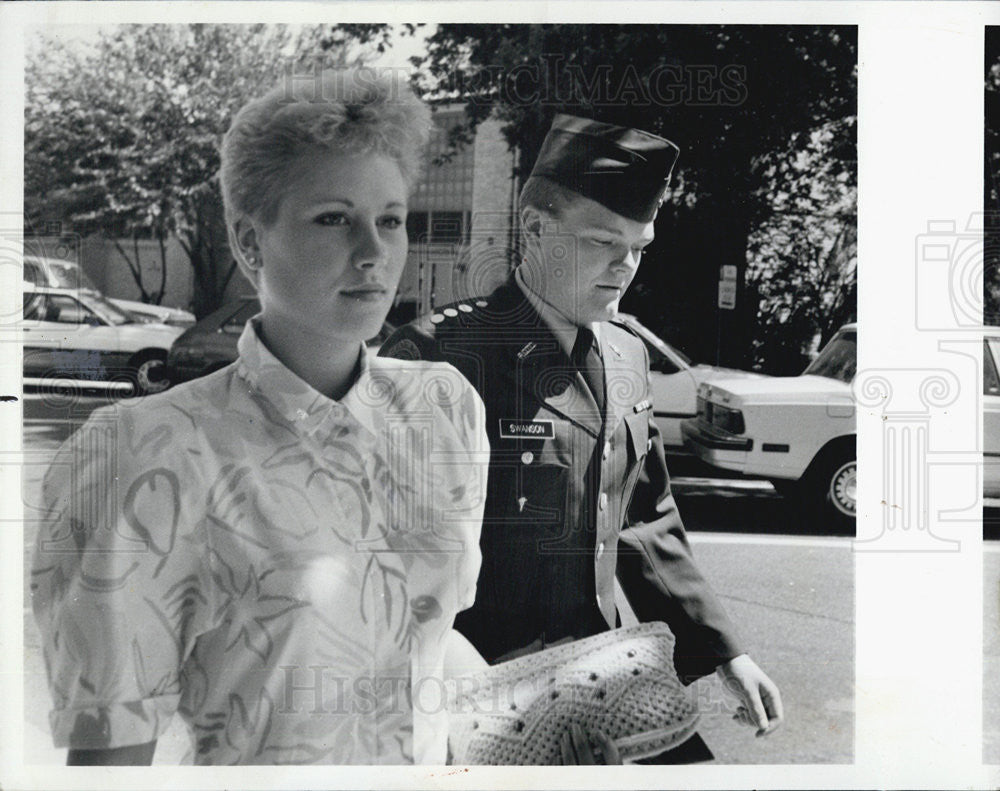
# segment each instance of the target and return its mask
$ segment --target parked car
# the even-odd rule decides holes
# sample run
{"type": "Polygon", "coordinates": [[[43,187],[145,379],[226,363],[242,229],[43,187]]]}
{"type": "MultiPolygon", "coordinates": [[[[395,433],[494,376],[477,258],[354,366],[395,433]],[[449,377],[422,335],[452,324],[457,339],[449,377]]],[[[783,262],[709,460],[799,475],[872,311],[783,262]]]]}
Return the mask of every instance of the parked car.
{"type": "Polygon", "coordinates": [[[23,372],[26,380],[61,378],[95,381],[122,381],[130,383],[136,393],[160,392],[171,385],[165,366],[168,349],[184,329],[163,324],[138,322],[131,314],[119,308],[101,295],[85,291],[34,286],[25,283],[23,302],[23,372]]]}
{"type": "MultiPolygon", "coordinates": [[[[260,311],[260,304],[257,297],[245,297],[227,304],[207,316],[179,336],[171,347],[167,362],[170,379],[174,383],[190,380],[213,372],[232,363],[238,356],[237,343],[247,321],[260,311]]],[[[387,321],[377,336],[369,341],[369,345],[377,347],[395,330],[387,321]]]]}
{"type": "Polygon", "coordinates": [[[757,373],[703,364],[695,365],[685,353],[667,343],[646,327],[634,315],[621,313],[617,316],[644,341],[650,356],[650,378],[654,419],[660,431],[666,451],[673,454],[688,454],[681,431],[681,423],[684,419],[696,417],[697,412],[697,391],[702,383],[722,378],[761,377],[757,373]]]}
{"type": "Polygon", "coordinates": [[[1000,327],[985,327],[983,350],[983,362],[984,368],[983,389],[983,496],[987,498],[1000,498],[1000,327]]]}
{"type": "Polygon", "coordinates": [[[841,328],[800,376],[718,380],[700,385],[697,417],[681,422],[685,441],[696,455],[715,467],[771,480],[779,492],[796,498],[812,510],[818,510],[826,523],[849,527],[856,515],[856,419],[852,388],[857,362],[857,329],[854,323],[841,328]]]}
{"type": "MultiPolygon", "coordinates": [[[[90,294],[101,295],[100,291],[78,264],[74,261],[34,255],[24,255],[24,281],[35,286],[70,289],[90,294]]],[[[116,306],[130,312],[140,321],[186,327],[195,324],[195,315],[182,309],[145,303],[140,301],[106,298],[116,306]]]]}

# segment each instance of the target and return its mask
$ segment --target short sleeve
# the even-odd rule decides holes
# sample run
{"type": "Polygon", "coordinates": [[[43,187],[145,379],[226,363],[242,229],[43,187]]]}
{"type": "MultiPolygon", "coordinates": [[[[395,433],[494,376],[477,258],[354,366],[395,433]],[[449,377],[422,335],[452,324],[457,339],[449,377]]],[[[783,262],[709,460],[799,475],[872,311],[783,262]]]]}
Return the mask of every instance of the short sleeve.
{"type": "Polygon", "coordinates": [[[461,549],[456,565],[457,579],[455,604],[457,612],[471,607],[475,600],[476,584],[481,565],[480,536],[484,511],[490,447],[485,428],[485,407],[476,390],[457,369],[446,363],[431,363],[425,373],[425,391],[439,410],[439,420],[435,430],[434,453],[431,463],[435,506],[435,531],[450,545],[461,549]]]}
{"type": "Polygon", "coordinates": [[[182,666],[200,632],[208,628],[212,604],[202,526],[189,505],[194,488],[182,430],[169,422],[141,412],[141,406],[99,409],[59,450],[42,483],[47,517],[39,532],[31,575],[32,606],[40,632],[53,704],[50,721],[56,747],[105,749],[149,742],[161,736],[180,701],[182,666]]]}

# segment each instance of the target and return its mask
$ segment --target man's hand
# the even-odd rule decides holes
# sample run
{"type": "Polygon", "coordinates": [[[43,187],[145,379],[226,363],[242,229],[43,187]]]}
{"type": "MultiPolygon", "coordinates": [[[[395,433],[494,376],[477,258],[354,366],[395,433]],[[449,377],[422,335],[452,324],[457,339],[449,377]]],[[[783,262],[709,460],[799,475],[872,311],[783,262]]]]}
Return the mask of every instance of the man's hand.
{"type": "Polygon", "coordinates": [[[748,655],[742,654],[718,666],[717,672],[727,690],[736,695],[741,705],[732,719],[757,727],[756,737],[764,736],[777,728],[783,717],[783,709],[779,689],[748,655]]]}

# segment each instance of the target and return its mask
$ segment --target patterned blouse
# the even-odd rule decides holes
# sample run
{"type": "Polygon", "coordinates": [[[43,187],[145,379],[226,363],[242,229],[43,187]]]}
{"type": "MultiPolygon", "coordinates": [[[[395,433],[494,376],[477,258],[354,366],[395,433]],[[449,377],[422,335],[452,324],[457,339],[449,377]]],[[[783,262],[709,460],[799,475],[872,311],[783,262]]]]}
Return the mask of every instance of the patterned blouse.
{"type": "Polygon", "coordinates": [[[267,351],[252,320],[240,338],[238,362],[212,375],[133,404],[121,403],[98,410],[60,450],[45,479],[44,496],[49,512],[35,551],[31,590],[54,703],[50,721],[57,747],[110,748],[156,740],[178,710],[192,733],[195,764],[356,764],[445,763],[447,734],[441,676],[444,646],[456,614],[474,602],[488,454],[482,400],[451,365],[362,356],[360,377],[342,401],[334,401],[313,390],[267,351]]]}

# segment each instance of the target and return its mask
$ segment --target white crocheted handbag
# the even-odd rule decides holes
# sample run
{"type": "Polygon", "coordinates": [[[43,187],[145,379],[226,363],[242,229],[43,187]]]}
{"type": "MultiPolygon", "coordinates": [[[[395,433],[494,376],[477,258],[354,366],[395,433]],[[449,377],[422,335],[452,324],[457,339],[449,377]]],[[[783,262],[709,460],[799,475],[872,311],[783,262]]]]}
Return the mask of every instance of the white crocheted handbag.
{"type": "Polygon", "coordinates": [[[693,734],[699,717],[695,702],[677,678],[673,665],[674,637],[665,623],[650,622],[613,630],[501,663],[457,682],[450,706],[450,746],[453,764],[488,765],[544,765],[561,763],[560,741],[572,722],[579,723],[586,733],[600,730],[615,742],[624,762],[657,755],[682,743],[693,734]]]}

